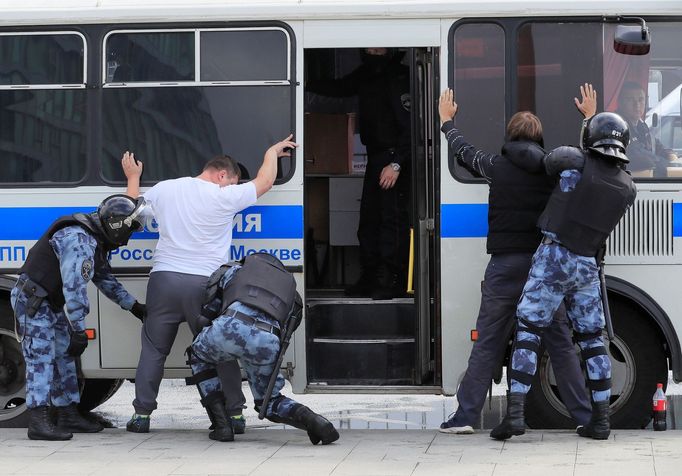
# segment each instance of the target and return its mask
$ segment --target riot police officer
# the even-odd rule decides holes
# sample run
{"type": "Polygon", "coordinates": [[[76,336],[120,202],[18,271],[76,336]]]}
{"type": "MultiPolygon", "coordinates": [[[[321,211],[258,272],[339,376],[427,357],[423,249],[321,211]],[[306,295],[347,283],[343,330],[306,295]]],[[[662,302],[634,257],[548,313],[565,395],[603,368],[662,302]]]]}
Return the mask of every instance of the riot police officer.
{"type": "Polygon", "coordinates": [[[98,423],[88,421],[79,414],[77,408],[80,398],[76,367],[76,360],[84,351],[88,344],[85,328],[85,318],[89,311],[87,284],[91,280],[103,294],[142,320],[145,313],[145,306],[137,302],[114,277],[108,259],[109,252],[127,243],[132,233],[143,228],[138,216],[144,204],[125,195],[112,195],[104,200],[96,211],[88,214],[78,213],[57,219],[31,249],[20,271],[20,277],[11,293],[11,303],[14,310],[17,339],[21,340],[26,367],[26,403],[29,413],[28,438],[40,440],[66,440],[72,438],[72,432],[98,432],[104,428],[98,423]],[[56,407],[57,425],[52,424],[49,408],[56,407]]]}
{"type": "Polygon", "coordinates": [[[542,334],[551,322],[553,314],[563,300],[586,366],[592,401],[592,415],[588,424],[577,428],[579,436],[605,440],[610,435],[609,404],[611,381],[611,364],[603,343],[602,332],[605,322],[600,290],[599,268],[596,258],[610,234],[636,197],[636,188],[625,166],[628,162],[625,152],[629,139],[628,125],[618,114],[600,113],[591,118],[583,130],[583,148],[559,147],[544,157],[547,174],[560,176],[560,182],[555,188],[538,222],[545,238],[533,256],[533,263],[517,309],[518,324],[509,374],[511,381],[506,418],[489,434],[496,439],[505,439],[525,433],[524,410],[525,398],[536,370],[542,334]]]}
{"type": "MultiPolygon", "coordinates": [[[[224,403],[224,397],[214,365],[227,361],[238,359],[247,375],[256,409],[266,406],[265,417],[274,422],[287,424],[306,431],[312,443],[325,445],[337,440],[339,435],[332,423],[303,405],[281,394],[284,380],[276,365],[281,348],[280,337],[287,327],[298,321],[291,318],[300,313],[302,305],[293,276],[285,270],[284,265],[274,256],[264,253],[257,253],[245,257],[242,262],[223,266],[209,278],[206,298],[201,317],[205,326],[188,349],[189,362],[194,376],[186,380],[188,384],[197,384],[202,402],[213,425],[209,438],[219,441],[234,441],[233,420],[228,416],[224,403]],[[270,394],[266,396],[269,380],[276,375],[276,381],[270,394]]],[[[287,329],[289,336],[296,327],[287,329]]]]}

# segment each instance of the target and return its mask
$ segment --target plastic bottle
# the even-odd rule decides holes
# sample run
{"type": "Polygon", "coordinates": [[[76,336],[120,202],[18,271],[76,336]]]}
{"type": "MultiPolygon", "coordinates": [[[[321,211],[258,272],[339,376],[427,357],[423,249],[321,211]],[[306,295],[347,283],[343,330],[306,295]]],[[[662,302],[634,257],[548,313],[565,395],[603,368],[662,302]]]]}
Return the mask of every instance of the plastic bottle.
{"type": "Polygon", "coordinates": [[[655,431],[664,431],[667,429],[666,422],[666,413],[667,405],[666,396],[663,390],[663,384],[658,382],[657,389],[653,396],[653,427],[655,431]]]}

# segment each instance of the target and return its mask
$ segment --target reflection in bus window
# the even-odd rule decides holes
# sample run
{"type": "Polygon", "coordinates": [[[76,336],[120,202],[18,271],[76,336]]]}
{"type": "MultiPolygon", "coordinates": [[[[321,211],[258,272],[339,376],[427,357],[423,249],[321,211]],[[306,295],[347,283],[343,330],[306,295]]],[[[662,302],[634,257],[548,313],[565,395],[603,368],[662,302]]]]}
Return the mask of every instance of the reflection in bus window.
{"type": "Polygon", "coordinates": [[[86,104],[85,77],[85,45],[82,35],[66,32],[59,33],[15,35],[0,35],[0,153],[3,165],[0,169],[0,183],[55,183],[76,182],[82,179],[86,173],[85,140],[86,104]]]}
{"type": "Polygon", "coordinates": [[[0,35],[0,86],[9,85],[79,85],[84,83],[84,40],[79,34],[65,34],[0,35]]]}
{"type": "MultiPolygon", "coordinates": [[[[236,29],[176,31],[112,32],[105,42],[106,62],[103,66],[108,83],[104,85],[102,99],[102,176],[106,181],[123,182],[124,178],[119,162],[123,150],[132,150],[145,164],[144,182],[148,183],[173,178],[198,174],[206,162],[214,156],[228,154],[240,163],[243,178],[256,176],[265,151],[270,145],[293,131],[292,115],[293,99],[290,79],[291,51],[288,34],[280,28],[257,28],[253,29],[236,29]],[[200,59],[200,65],[195,63],[195,53],[200,59]],[[194,69],[200,70],[198,79],[194,69]]],[[[293,169],[294,158],[281,158],[278,169],[278,179],[289,178],[293,169]]]]}
{"type": "Polygon", "coordinates": [[[590,83],[601,93],[602,58],[600,54],[602,42],[602,25],[598,23],[533,23],[525,23],[519,30],[517,41],[518,57],[517,79],[518,111],[527,110],[535,113],[545,126],[543,131],[545,149],[550,150],[561,145],[578,145],[582,116],[573,104],[573,97],[581,84],[590,83]]]}
{"type": "Polygon", "coordinates": [[[288,38],[283,30],[235,30],[233,31],[201,31],[201,68],[200,77],[201,81],[272,81],[288,79],[288,38]]]}
{"type": "MultiPolygon", "coordinates": [[[[240,87],[107,88],[103,89],[103,143],[102,174],[107,181],[124,181],[119,159],[123,150],[131,150],[145,165],[144,182],[152,182],[200,173],[204,163],[215,155],[228,154],[244,166],[251,177],[255,177],[266,149],[280,137],[286,137],[293,128],[290,117],[291,91],[289,87],[240,86],[240,87]]],[[[287,159],[280,162],[277,176],[287,177],[291,170],[291,162],[287,159]]]]}
{"type": "MultiPolygon", "coordinates": [[[[490,23],[473,24],[465,23],[456,29],[454,35],[454,88],[459,109],[455,122],[466,134],[467,140],[473,144],[479,144],[489,152],[498,152],[503,144],[505,125],[505,45],[504,32],[500,26],[490,23]]],[[[471,173],[455,162],[454,169],[458,177],[471,178],[471,173]]],[[[450,157],[451,171],[454,158],[450,157]]]]}
{"type": "Polygon", "coordinates": [[[194,47],[195,37],[193,32],[153,32],[149,33],[113,33],[106,39],[106,82],[164,82],[193,81],[195,73],[194,58],[195,54],[194,47]]]}
{"type": "MultiPolygon", "coordinates": [[[[630,163],[628,167],[634,176],[662,179],[668,178],[679,179],[682,175],[682,124],[680,120],[680,91],[682,87],[682,53],[679,48],[681,36],[679,23],[649,23],[653,40],[650,53],[643,56],[621,55],[606,47],[604,52],[605,62],[604,78],[605,96],[605,109],[618,112],[628,122],[630,129],[630,144],[626,150],[630,163]]],[[[607,42],[613,37],[615,27],[608,24],[605,30],[607,42]]]]}

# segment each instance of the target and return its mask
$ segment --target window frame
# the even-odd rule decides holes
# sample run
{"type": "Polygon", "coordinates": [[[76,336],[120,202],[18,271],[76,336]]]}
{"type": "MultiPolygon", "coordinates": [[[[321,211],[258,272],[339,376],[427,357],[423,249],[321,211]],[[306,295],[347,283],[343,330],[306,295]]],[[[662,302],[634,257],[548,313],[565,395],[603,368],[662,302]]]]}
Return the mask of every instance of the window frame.
{"type": "Polygon", "coordinates": [[[217,27],[185,28],[135,29],[112,30],[107,32],[102,39],[102,88],[162,87],[221,86],[291,86],[292,43],[290,33],[285,28],[277,26],[243,27],[217,27]],[[183,81],[164,81],[106,82],[106,53],[107,41],[112,34],[151,33],[180,33],[194,32],[194,81],[187,80],[183,81]],[[236,31],[280,31],[284,33],[286,40],[286,79],[280,80],[266,80],[232,81],[228,80],[214,81],[202,81],[201,76],[201,33],[206,32],[224,32],[236,31]]]}
{"type": "MultiPolygon", "coordinates": [[[[505,124],[511,117],[510,112],[516,110],[518,103],[516,92],[518,85],[516,73],[518,66],[518,53],[517,42],[520,29],[527,24],[538,23],[584,23],[617,24],[617,17],[575,16],[568,16],[489,18],[491,17],[481,17],[461,19],[454,22],[449,28],[447,46],[448,50],[447,75],[448,87],[452,89],[454,85],[454,61],[455,45],[454,41],[455,31],[463,24],[497,24],[503,29],[505,42],[505,124]]],[[[448,146],[448,169],[451,177],[460,183],[485,184],[485,180],[481,178],[464,177],[457,173],[454,160],[450,160],[451,154],[448,146]]],[[[682,177],[633,177],[634,181],[638,183],[673,184],[682,182],[682,177]]],[[[656,17],[642,15],[643,20],[652,25],[679,22],[682,26],[682,17],[673,15],[656,17]]],[[[603,101],[603,97],[598,100],[603,101]]]]}
{"type": "Polygon", "coordinates": [[[87,85],[88,69],[88,45],[86,37],[81,32],[73,30],[50,30],[46,31],[4,31],[0,32],[0,36],[40,36],[75,35],[81,38],[83,45],[83,80],[81,83],[71,84],[53,83],[55,84],[32,84],[10,85],[0,85],[0,90],[23,90],[36,89],[40,90],[55,89],[85,89],[87,85]]]}
{"type": "MultiPolygon", "coordinates": [[[[98,90],[110,89],[166,87],[219,87],[242,86],[281,86],[290,88],[290,115],[291,133],[296,135],[296,110],[297,102],[296,39],[293,29],[285,22],[274,20],[273,21],[205,23],[189,27],[182,23],[153,25],[148,24],[130,25],[126,28],[120,28],[120,25],[104,24],[96,25],[101,29],[99,35],[101,48],[99,58],[101,65],[98,90]],[[183,32],[181,31],[195,31],[195,80],[174,82],[139,82],[117,83],[106,82],[106,40],[115,33],[183,32]],[[200,33],[206,31],[210,32],[221,31],[258,31],[260,30],[276,30],[284,32],[287,43],[287,79],[275,81],[271,80],[255,81],[200,81],[200,33]]],[[[97,166],[97,182],[104,185],[118,187],[125,185],[125,181],[113,181],[103,176],[102,159],[103,144],[102,137],[102,101],[100,92],[98,117],[95,134],[98,138],[93,157],[88,158],[97,166]]],[[[275,180],[274,185],[280,185],[288,182],[295,176],[297,165],[295,150],[289,159],[291,166],[288,174],[275,180]]],[[[143,179],[140,184],[145,187],[152,186],[160,181],[156,180],[148,181],[143,179]]],[[[249,180],[241,180],[241,184],[249,180]]]]}

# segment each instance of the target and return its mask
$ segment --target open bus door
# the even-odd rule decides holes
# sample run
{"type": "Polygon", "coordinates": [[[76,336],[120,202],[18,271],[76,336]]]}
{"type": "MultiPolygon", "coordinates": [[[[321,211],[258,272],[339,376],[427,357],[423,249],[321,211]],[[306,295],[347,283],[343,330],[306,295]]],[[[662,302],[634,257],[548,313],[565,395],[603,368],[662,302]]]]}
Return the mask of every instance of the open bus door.
{"type": "Polygon", "coordinates": [[[437,142],[436,115],[434,110],[437,87],[436,70],[438,64],[437,51],[433,48],[411,49],[412,145],[413,167],[413,215],[414,257],[414,278],[417,313],[416,332],[418,343],[416,351],[416,384],[430,383],[438,379],[434,374],[440,366],[435,364],[439,354],[436,350],[435,330],[437,321],[434,290],[436,265],[435,231],[436,178],[435,159],[438,155],[434,152],[437,142]]]}
{"type": "MultiPolygon", "coordinates": [[[[434,221],[435,172],[433,162],[435,60],[433,51],[425,48],[407,48],[399,52],[403,55],[402,64],[409,67],[410,98],[403,98],[403,104],[411,113],[411,199],[405,204],[413,231],[411,244],[412,258],[404,295],[386,300],[372,300],[370,296],[347,296],[343,290],[359,278],[362,265],[356,233],[363,185],[363,168],[366,152],[356,132],[357,98],[330,98],[305,90],[304,146],[305,178],[304,182],[306,343],[307,391],[387,390],[391,386],[397,391],[411,387],[433,387],[438,385],[435,372],[434,277],[435,264],[434,221]]],[[[360,55],[357,48],[305,49],[304,56],[306,83],[319,79],[339,79],[359,65],[360,55]]]]}

